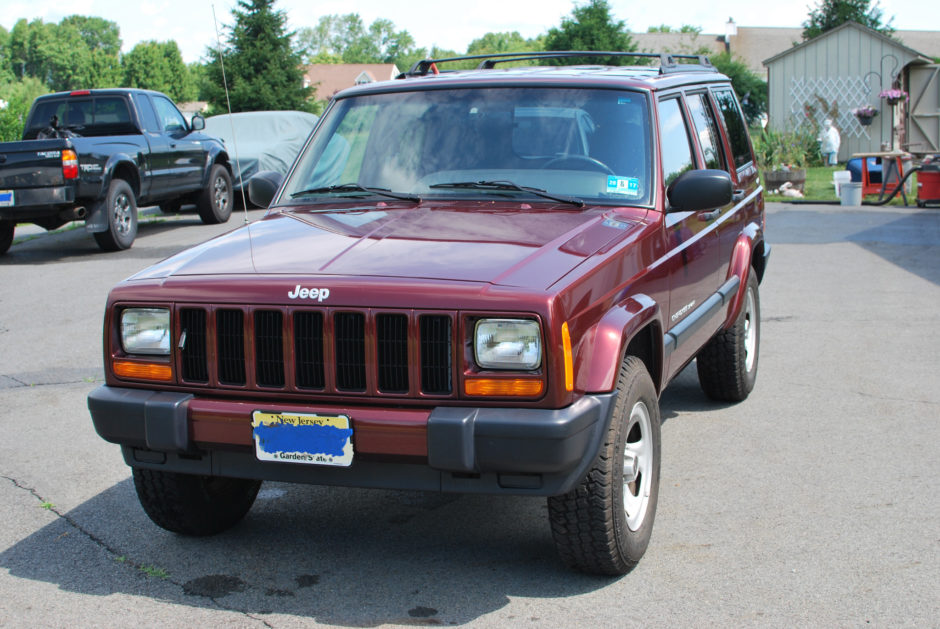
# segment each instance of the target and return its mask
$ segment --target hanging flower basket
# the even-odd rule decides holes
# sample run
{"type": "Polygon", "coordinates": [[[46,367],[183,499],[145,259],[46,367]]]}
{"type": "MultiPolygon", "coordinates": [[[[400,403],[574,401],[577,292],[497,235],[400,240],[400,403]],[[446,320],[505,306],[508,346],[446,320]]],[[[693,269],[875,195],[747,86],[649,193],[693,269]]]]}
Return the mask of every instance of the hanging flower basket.
{"type": "Polygon", "coordinates": [[[887,90],[883,90],[879,95],[879,97],[885,99],[890,106],[894,106],[898,104],[903,100],[910,99],[906,91],[899,89],[891,89],[887,90]]]}
{"type": "Polygon", "coordinates": [[[868,105],[851,110],[852,112],[862,126],[869,126],[872,122],[874,117],[878,115],[878,110],[869,105],[868,105]]]}

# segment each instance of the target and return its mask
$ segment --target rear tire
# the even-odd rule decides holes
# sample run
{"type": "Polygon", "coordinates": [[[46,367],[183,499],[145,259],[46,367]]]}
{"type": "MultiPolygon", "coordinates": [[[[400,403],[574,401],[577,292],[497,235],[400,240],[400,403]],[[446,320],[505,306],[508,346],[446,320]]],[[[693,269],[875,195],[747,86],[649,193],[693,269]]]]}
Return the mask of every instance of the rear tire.
{"type": "Polygon", "coordinates": [[[15,225],[14,221],[6,220],[0,220],[0,255],[4,254],[8,251],[12,244],[14,233],[15,225]]]}
{"type": "Polygon", "coordinates": [[[205,536],[217,534],[230,528],[242,520],[250,509],[261,485],[261,481],[220,477],[191,475],[145,469],[133,468],[134,483],[140,503],[151,520],[160,527],[172,532],[192,536],[205,536]]]}
{"type": "Polygon", "coordinates": [[[233,189],[231,177],[227,169],[222,164],[216,164],[211,167],[208,183],[197,201],[197,211],[203,223],[208,224],[217,224],[226,222],[232,213],[233,189]]]}
{"type": "Polygon", "coordinates": [[[697,356],[697,368],[700,385],[707,396],[718,401],[738,402],[746,399],[755,385],[757,373],[760,341],[760,312],[759,289],[755,270],[750,268],[743,305],[737,319],[731,328],[721,331],[704,346],[697,356]]]}
{"type": "Polygon", "coordinates": [[[628,356],[623,360],[618,377],[618,394],[607,436],[599,454],[584,480],[570,493],[548,498],[549,517],[556,549],[567,566],[588,573],[604,575],[624,575],[635,567],[648,548],[658,500],[661,449],[660,440],[660,417],[657,393],[644,363],[636,357],[628,356]]]}
{"type": "Polygon", "coordinates": [[[135,240],[138,228],[138,215],[136,201],[131,187],[124,179],[113,179],[110,183],[106,197],[102,202],[108,219],[108,227],[106,231],[94,233],[95,240],[101,249],[107,251],[117,251],[129,248],[135,240]]]}

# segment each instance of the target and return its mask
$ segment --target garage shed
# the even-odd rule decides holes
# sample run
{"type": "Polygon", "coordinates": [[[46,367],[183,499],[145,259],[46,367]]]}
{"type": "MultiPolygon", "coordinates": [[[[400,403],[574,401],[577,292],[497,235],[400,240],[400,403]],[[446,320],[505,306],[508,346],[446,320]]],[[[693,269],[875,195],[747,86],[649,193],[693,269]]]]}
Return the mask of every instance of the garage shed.
{"type": "Polygon", "coordinates": [[[878,95],[884,90],[899,86],[910,93],[910,73],[912,68],[925,68],[932,60],[892,38],[853,22],[848,22],[811,40],[802,43],[764,61],[768,71],[769,103],[769,127],[775,130],[792,130],[806,120],[808,112],[821,124],[829,111],[834,113],[833,120],[841,135],[839,161],[846,161],[852,154],[890,149],[901,149],[924,153],[926,147],[940,143],[940,137],[919,137],[927,134],[940,135],[936,125],[931,126],[929,113],[915,129],[918,146],[913,145],[911,136],[910,109],[917,102],[913,93],[910,100],[892,106],[878,95]],[[866,105],[872,105],[879,112],[868,126],[851,112],[866,105]],[[892,138],[892,128],[897,128],[897,134],[892,138]]]}

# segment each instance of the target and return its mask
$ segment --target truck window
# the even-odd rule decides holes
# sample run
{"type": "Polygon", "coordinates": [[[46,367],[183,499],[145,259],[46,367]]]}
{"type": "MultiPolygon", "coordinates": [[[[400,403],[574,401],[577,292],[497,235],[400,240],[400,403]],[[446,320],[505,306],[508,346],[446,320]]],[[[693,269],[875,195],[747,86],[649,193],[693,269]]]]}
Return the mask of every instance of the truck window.
{"type": "Polygon", "coordinates": [[[133,93],[134,102],[143,127],[147,131],[156,133],[162,130],[158,122],[148,96],[142,93],[133,93]]]}
{"type": "Polygon", "coordinates": [[[38,103],[24,135],[24,139],[35,139],[40,133],[52,126],[54,115],[59,129],[66,130],[72,134],[80,136],[101,136],[131,134],[137,132],[130,115],[127,101],[120,95],[104,95],[84,98],[67,97],[58,99],[49,99],[38,103]]]}
{"type": "Polygon", "coordinates": [[[152,100],[158,120],[164,131],[171,134],[175,133],[184,132],[188,129],[185,119],[172,102],[165,98],[160,96],[153,96],[152,100]]]}

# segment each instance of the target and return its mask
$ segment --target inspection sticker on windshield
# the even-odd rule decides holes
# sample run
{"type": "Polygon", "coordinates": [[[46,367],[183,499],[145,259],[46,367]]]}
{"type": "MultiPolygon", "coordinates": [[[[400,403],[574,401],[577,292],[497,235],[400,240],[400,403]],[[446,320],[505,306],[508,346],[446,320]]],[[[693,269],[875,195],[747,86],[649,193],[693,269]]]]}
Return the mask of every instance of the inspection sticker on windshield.
{"type": "Polygon", "coordinates": [[[621,177],[610,175],[607,179],[607,193],[625,194],[635,196],[639,196],[639,179],[631,177],[621,177]]]}
{"type": "Polygon", "coordinates": [[[252,430],[258,460],[265,461],[340,466],[350,466],[353,458],[352,430],[349,417],[344,415],[326,415],[254,411],[252,415],[252,430]]]}

